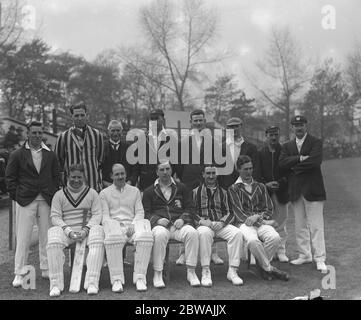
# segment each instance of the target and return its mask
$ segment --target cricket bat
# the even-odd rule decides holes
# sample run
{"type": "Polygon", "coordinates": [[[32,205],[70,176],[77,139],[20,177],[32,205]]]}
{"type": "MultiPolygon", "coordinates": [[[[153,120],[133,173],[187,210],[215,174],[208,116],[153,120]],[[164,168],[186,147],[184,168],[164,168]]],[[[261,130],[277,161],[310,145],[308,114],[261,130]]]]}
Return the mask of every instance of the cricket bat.
{"type": "MultiPolygon", "coordinates": [[[[76,293],[80,291],[82,277],[82,273],[85,259],[85,255],[87,240],[86,238],[81,242],[77,242],[75,252],[72,271],[71,275],[71,279],[70,283],[69,292],[74,293],[76,293]]],[[[84,209],[83,212],[83,221],[82,225],[84,226],[86,221],[87,213],[88,215],[88,210],[84,209]]]]}
{"type": "Polygon", "coordinates": [[[77,242],[76,244],[76,248],[74,258],[72,271],[71,275],[71,279],[70,283],[69,292],[74,293],[76,293],[80,291],[81,281],[82,277],[82,273],[85,259],[85,252],[87,239],[85,239],[81,242],[77,242]]]}

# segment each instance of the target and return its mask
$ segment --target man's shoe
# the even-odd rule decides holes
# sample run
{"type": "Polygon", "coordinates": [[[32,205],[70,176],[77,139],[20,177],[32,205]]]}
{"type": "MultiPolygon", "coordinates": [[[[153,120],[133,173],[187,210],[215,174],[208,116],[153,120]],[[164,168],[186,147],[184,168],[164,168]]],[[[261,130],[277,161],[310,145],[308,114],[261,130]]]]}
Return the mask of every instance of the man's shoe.
{"type": "Polygon", "coordinates": [[[147,288],[146,283],[144,279],[138,279],[136,282],[136,290],[140,292],[148,291],[147,290],[147,288]]]}
{"type": "Polygon", "coordinates": [[[13,287],[18,288],[16,287],[21,287],[23,282],[23,276],[21,275],[15,275],[15,277],[12,283],[13,287]]]}
{"type": "Polygon", "coordinates": [[[327,267],[323,261],[318,261],[317,263],[316,261],[317,270],[321,271],[321,273],[327,273],[328,271],[327,267]]]}
{"type": "Polygon", "coordinates": [[[312,258],[304,258],[300,257],[296,259],[291,261],[290,263],[294,265],[301,265],[306,263],[310,263],[312,262],[312,258]]]}
{"type": "Polygon", "coordinates": [[[123,292],[123,288],[122,281],[120,280],[115,280],[112,286],[112,292],[121,293],[123,292]]]}
{"type": "Polygon", "coordinates": [[[52,288],[49,295],[51,297],[59,297],[61,293],[61,292],[59,288],[55,286],[55,287],[52,288]]]}
{"type": "Polygon", "coordinates": [[[160,288],[165,288],[165,285],[163,280],[162,271],[154,271],[153,284],[155,288],[162,289],[160,288]]]}
{"type": "Polygon", "coordinates": [[[183,252],[176,261],[176,265],[185,265],[185,255],[183,252]]]}
{"type": "Polygon", "coordinates": [[[277,257],[279,261],[284,263],[289,262],[289,258],[283,253],[281,253],[277,255],[277,257]]]}
{"type": "Polygon", "coordinates": [[[243,284],[243,280],[239,277],[235,268],[231,267],[228,270],[227,275],[227,279],[232,282],[233,285],[237,285],[238,286],[243,284]]]}
{"type": "Polygon", "coordinates": [[[49,271],[47,270],[42,270],[41,275],[41,277],[45,279],[49,279],[49,271]]]}
{"type": "Polygon", "coordinates": [[[211,261],[216,265],[223,265],[224,263],[224,261],[219,257],[217,253],[212,253],[211,257],[211,261]]]}
{"type": "Polygon", "coordinates": [[[88,289],[87,290],[87,294],[90,295],[94,295],[98,294],[98,288],[97,288],[93,285],[89,285],[88,289]]]}
{"type": "Polygon", "coordinates": [[[188,268],[187,271],[187,279],[192,287],[196,287],[200,286],[200,282],[195,272],[195,269],[193,268],[188,268]]]}
{"type": "Polygon", "coordinates": [[[280,270],[274,267],[271,268],[273,269],[269,272],[272,277],[285,281],[288,281],[289,279],[289,274],[286,272],[280,270]]]}
{"type": "Polygon", "coordinates": [[[205,287],[211,287],[212,285],[211,272],[209,267],[205,267],[207,268],[202,268],[202,272],[201,285],[205,287]]]}
{"type": "Polygon", "coordinates": [[[270,271],[267,271],[262,268],[257,262],[256,264],[256,268],[258,271],[260,277],[265,280],[269,281],[273,280],[273,278],[270,271]]]}

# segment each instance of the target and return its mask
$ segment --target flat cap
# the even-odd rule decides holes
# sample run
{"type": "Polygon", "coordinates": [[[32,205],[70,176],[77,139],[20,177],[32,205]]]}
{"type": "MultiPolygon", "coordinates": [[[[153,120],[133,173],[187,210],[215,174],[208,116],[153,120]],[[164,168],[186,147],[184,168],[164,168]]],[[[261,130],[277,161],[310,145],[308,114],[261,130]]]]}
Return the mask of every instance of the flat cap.
{"type": "Polygon", "coordinates": [[[236,126],[242,124],[242,120],[240,118],[236,117],[233,117],[229,119],[226,124],[228,126],[236,126]]]}
{"type": "Polygon", "coordinates": [[[303,124],[307,123],[307,119],[304,116],[300,115],[296,115],[298,116],[294,116],[291,120],[291,125],[298,124],[303,124]]]}
{"type": "Polygon", "coordinates": [[[164,113],[162,109],[153,109],[150,113],[150,117],[154,117],[163,116],[164,118],[164,113]]]}
{"type": "Polygon", "coordinates": [[[265,131],[267,133],[276,133],[280,131],[280,128],[278,126],[274,126],[274,125],[272,126],[268,126],[265,131]]]}

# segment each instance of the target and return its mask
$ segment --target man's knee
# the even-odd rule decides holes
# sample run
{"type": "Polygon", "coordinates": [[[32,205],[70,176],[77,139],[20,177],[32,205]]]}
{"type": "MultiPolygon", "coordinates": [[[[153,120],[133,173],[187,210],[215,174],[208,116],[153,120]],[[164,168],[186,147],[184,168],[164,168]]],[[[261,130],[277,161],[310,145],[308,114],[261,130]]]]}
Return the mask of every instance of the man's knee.
{"type": "Polygon", "coordinates": [[[212,232],[210,228],[205,226],[201,226],[197,228],[198,234],[199,232],[199,237],[213,237],[212,232]]]}
{"type": "Polygon", "coordinates": [[[63,242],[64,232],[62,228],[57,226],[53,226],[55,227],[51,227],[48,231],[48,241],[47,245],[59,244],[63,244],[63,242]]]}
{"type": "Polygon", "coordinates": [[[157,226],[152,229],[152,233],[154,237],[154,241],[159,241],[164,240],[168,241],[170,237],[170,235],[169,230],[162,226],[157,226]]]}
{"type": "Polygon", "coordinates": [[[191,226],[187,225],[186,227],[185,225],[186,231],[185,229],[186,234],[185,239],[189,241],[198,241],[199,237],[199,235],[198,231],[191,226]]]}

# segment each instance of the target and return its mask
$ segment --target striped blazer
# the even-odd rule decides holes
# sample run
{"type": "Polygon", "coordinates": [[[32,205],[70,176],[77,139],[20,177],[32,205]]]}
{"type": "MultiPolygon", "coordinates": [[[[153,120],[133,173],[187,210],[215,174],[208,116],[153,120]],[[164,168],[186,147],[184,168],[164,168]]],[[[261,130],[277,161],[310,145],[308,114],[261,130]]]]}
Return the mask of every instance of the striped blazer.
{"type": "Polygon", "coordinates": [[[87,125],[85,131],[84,144],[81,143],[73,132],[74,127],[70,128],[59,135],[55,147],[55,153],[58,159],[61,170],[63,170],[65,175],[65,180],[68,174],[68,170],[71,165],[80,163],[83,164],[85,171],[85,177],[89,186],[99,192],[102,188],[102,180],[100,168],[100,165],[103,160],[104,152],[104,145],[103,136],[100,131],[87,125]]]}
{"type": "Polygon", "coordinates": [[[235,183],[228,189],[230,201],[230,208],[233,212],[235,216],[234,224],[240,224],[244,223],[247,218],[255,214],[260,214],[262,219],[266,220],[270,220],[272,218],[274,211],[273,203],[264,184],[253,181],[251,185],[252,189],[250,193],[245,189],[244,183],[235,183]]]}
{"type": "Polygon", "coordinates": [[[218,186],[213,194],[209,188],[208,188],[203,184],[193,190],[193,199],[195,206],[197,215],[196,220],[200,220],[202,218],[209,219],[212,221],[223,221],[226,225],[231,223],[234,219],[233,213],[229,209],[228,198],[227,191],[222,188],[218,186]]]}

